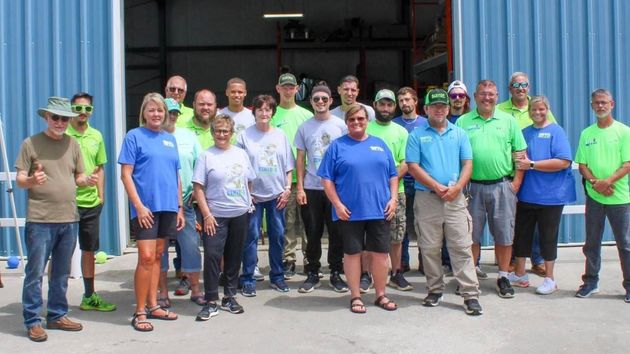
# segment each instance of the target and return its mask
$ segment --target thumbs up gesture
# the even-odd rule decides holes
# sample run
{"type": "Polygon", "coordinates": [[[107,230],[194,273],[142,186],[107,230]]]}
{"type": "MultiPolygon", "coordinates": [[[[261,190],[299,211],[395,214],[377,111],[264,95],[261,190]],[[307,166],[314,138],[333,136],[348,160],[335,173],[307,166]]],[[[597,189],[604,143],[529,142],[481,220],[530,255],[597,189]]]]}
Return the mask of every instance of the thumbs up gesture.
{"type": "Polygon", "coordinates": [[[40,162],[36,161],[34,165],[35,167],[32,177],[33,183],[36,185],[43,185],[47,180],[47,176],[44,170],[43,166],[40,162]]]}
{"type": "Polygon", "coordinates": [[[99,177],[98,175],[102,167],[101,166],[97,166],[93,171],[91,175],[90,176],[86,176],[86,184],[89,186],[94,186],[98,183],[99,179],[99,177]]]}

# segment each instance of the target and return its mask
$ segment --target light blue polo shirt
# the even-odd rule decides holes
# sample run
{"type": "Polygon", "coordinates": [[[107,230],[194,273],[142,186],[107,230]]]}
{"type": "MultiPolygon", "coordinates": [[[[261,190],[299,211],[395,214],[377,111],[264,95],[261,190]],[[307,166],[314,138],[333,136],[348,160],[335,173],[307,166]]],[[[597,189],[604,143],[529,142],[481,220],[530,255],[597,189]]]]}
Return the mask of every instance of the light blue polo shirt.
{"type": "MultiPolygon", "coordinates": [[[[440,134],[428,124],[425,126],[414,129],[409,136],[406,148],[406,163],[416,163],[430,175],[433,179],[446,186],[450,181],[458,181],[461,168],[461,160],[472,160],[472,149],[469,139],[464,130],[449,122],[447,128],[440,134]]],[[[418,190],[429,191],[430,189],[416,181],[414,187],[418,190]]]]}

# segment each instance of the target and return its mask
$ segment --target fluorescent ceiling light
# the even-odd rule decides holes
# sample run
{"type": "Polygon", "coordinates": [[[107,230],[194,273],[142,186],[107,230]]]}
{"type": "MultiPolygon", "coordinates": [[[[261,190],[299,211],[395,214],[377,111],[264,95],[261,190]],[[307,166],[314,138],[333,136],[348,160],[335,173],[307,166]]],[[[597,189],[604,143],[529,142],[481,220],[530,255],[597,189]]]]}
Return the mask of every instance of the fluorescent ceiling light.
{"type": "Polygon", "coordinates": [[[267,19],[273,19],[292,18],[303,18],[303,13],[270,13],[266,14],[263,14],[263,17],[267,19]]]}

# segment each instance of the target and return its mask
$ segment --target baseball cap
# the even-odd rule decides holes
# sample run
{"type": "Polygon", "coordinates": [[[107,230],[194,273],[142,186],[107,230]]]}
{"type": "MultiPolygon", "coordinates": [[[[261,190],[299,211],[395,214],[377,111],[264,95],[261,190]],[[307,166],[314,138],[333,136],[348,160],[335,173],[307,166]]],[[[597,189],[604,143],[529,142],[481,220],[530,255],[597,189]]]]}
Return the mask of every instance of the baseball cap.
{"type": "Polygon", "coordinates": [[[181,113],[180,107],[178,102],[175,99],[171,98],[166,98],[165,101],[167,108],[168,112],[177,111],[177,113],[181,113]]]}
{"type": "Polygon", "coordinates": [[[449,101],[447,92],[441,89],[433,89],[428,92],[425,99],[425,105],[441,104],[445,104],[448,105],[449,101]]]}
{"type": "Polygon", "coordinates": [[[297,86],[297,82],[296,78],[293,74],[289,73],[285,73],[281,75],[280,75],[278,80],[278,84],[279,86],[288,85],[297,86]]]}
{"type": "Polygon", "coordinates": [[[454,80],[448,87],[448,88],[447,92],[450,93],[452,89],[456,88],[460,88],[461,89],[467,94],[468,94],[466,85],[461,81],[457,80],[454,80]]]}
{"type": "Polygon", "coordinates": [[[378,91],[375,97],[374,102],[378,102],[382,99],[387,99],[392,101],[395,103],[396,101],[394,92],[388,89],[383,89],[378,91]]]}

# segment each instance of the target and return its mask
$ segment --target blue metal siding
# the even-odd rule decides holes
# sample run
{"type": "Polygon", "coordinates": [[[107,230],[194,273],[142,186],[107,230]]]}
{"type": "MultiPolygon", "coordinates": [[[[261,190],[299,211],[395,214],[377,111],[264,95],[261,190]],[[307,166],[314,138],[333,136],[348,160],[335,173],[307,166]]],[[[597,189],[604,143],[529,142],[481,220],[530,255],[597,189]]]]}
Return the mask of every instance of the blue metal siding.
{"type": "MultiPolygon", "coordinates": [[[[630,38],[626,21],[630,16],[630,1],[617,0],[453,0],[453,9],[461,8],[461,22],[454,16],[455,77],[464,80],[472,94],[475,84],[481,79],[495,80],[499,88],[501,102],[509,98],[507,84],[512,72],[521,71],[528,73],[532,84],[531,94],[544,94],[549,98],[554,115],[567,132],[574,151],[581,131],[595,121],[590,105],[590,93],[596,88],[608,88],[612,93],[616,103],[613,115],[623,123],[630,125],[630,91],[628,85],[630,74],[630,38]],[[461,34],[461,48],[457,45],[461,34]]],[[[563,216],[560,234],[560,243],[584,242],[584,215],[563,216]]],[[[584,196],[577,171],[575,171],[579,197],[577,204],[584,204],[584,196]]],[[[614,240],[607,225],[604,240],[614,240]]],[[[490,243],[491,239],[485,236],[484,243],[490,243]]]]}
{"type": "MultiPolygon", "coordinates": [[[[105,140],[109,162],[106,166],[106,202],[101,219],[101,249],[110,254],[120,254],[116,199],[116,187],[118,179],[115,171],[116,158],[114,142],[114,119],[121,119],[125,117],[114,117],[112,75],[112,13],[110,1],[68,0],[0,0],[0,114],[5,124],[9,165],[13,170],[13,165],[23,139],[44,129],[44,122],[36,113],[38,108],[46,105],[48,97],[54,95],[70,97],[78,91],[86,91],[94,95],[95,112],[91,120],[91,125],[102,132],[105,140]]],[[[15,255],[17,250],[13,228],[0,229],[0,256],[15,255]]],[[[16,201],[19,217],[26,216],[26,193],[16,187],[16,201]]],[[[12,217],[7,193],[2,193],[0,207],[0,217],[12,217]]]]}

